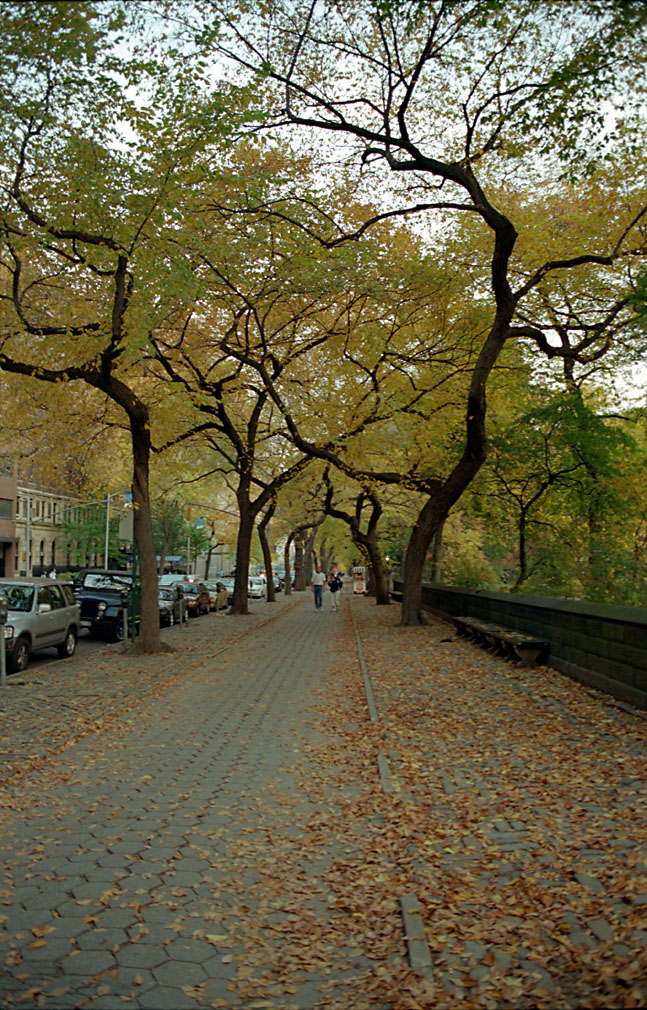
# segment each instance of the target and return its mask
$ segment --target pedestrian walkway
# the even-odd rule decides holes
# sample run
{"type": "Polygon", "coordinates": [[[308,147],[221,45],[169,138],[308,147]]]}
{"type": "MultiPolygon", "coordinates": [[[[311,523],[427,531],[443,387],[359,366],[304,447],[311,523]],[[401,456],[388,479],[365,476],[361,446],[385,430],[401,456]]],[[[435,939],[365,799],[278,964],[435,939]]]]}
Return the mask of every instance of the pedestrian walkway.
{"type": "Polygon", "coordinates": [[[315,613],[309,593],[254,605],[251,617],[208,616],[169,631],[175,654],[127,660],[116,648],[89,660],[76,659],[12,678],[0,701],[3,724],[3,874],[0,915],[4,921],[1,1004],[9,1008],[248,1008],[252,1010],[399,1010],[420,1007],[639,1007],[647,1004],[647,722],[549,670],[515,668],[455,638],[446,624],[401,630],[396,606],[378,609],[371,600],[343,595],[340,613],[315,613]]]}

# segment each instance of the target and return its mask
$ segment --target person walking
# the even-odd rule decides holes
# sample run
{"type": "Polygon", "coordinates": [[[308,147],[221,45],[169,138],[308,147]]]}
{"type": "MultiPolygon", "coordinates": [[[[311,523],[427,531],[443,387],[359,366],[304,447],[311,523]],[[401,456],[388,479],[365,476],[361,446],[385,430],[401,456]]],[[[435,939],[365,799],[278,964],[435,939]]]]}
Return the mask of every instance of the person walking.
{"type": "Polygon", "coordinates": [[[338,573],[332,569],[328,575],[327,583],[328,589],[331,594],[331,611],[338,611],[338,594],[340,587],[338,573]]]}
{"type": "Polygon", "coordinates": [[[314,596],[314,602],[315,610],[319,611],[322,607],[322,599],[323,587],[326,582],[326,577],[318,564],[316,570],[312,577],[311,586],[314,596]]]}

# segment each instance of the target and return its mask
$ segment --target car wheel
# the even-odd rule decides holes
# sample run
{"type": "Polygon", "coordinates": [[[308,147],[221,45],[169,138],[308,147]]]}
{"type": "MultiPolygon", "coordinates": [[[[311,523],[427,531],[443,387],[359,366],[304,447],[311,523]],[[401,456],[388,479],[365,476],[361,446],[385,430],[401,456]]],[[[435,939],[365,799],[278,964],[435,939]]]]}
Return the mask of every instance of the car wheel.
{"type": "Polygon", "coordinates": [[[25,637],[21,637],[17,640],[7,663],[9,669],[13,672],[22,672],[28,664],[31,650],[29,641],[25,637]]]}
{"type": "Polygon", "coordinates": [[[57,650],[59,658],[69,658],[73,656],[75,652],[77,641],[77,635],[75,629],[69,629],[66,635],[64,642],[57,647],[57,650]]]}
{"type": "Polygon", "coordinates": [[[113,639],[116,642],[124,642],[124,629],[123,622],[119,621],[115,626],[114,630],[113,639]]]}

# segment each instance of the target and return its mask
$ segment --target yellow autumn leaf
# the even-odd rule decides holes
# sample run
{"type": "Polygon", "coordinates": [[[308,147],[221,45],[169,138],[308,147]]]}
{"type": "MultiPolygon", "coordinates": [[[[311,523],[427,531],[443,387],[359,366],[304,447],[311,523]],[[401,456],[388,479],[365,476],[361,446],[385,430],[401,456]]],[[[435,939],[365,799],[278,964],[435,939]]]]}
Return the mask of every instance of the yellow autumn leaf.
{"type": "Polygon", "coordinates": [[[37,987],[33,987],[33,988],[24,992],[20,997],[20,1002],[33,1001],[42,993],[42,990],[37,987]]]}

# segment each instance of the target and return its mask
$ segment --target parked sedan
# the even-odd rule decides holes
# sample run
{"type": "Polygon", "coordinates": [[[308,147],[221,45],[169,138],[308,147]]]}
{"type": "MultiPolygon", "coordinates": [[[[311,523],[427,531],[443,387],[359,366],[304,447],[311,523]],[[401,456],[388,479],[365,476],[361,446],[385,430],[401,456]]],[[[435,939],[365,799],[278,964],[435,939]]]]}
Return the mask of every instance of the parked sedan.
{"type": "Polygon", "coordinates": [[[234,590],[235,584],[235,578],[231,577],[224,577],[218,581],[220,581],[227,593],[227,604],[231,604],[233,597],[234,590]]]}
{"type": "Polygon", "coordinates": [[[0,578],[0,592],[7,603],[7,616],[4,628],[4,645],[6,652],[7,669],[11,672],[21,672],[27,666],[32,651],[52,647],[56,648],[60,658],[71,657],[75,651],[80,625],[79,609],[70,586],[41,578],[14,578],[0,578]]]}
{"type": "Polygon", "coordinates": [[[198,616],[201,614],[208,614],[210,609],[210,599],[209,594],[203,582],[183,580],[173,584],[180,586],[187,603],[189,616],[198,616]]]}
{"type": "Polygon", "coordinates": [[[158,591],[158,598],[160,614],[160,626],[165,627],[172,626],[177,623],[182,623],[188,619],[188,603],[183,593],[181,586],[177,585],[165,586],[160,585],[158,591]]]}
{"type": "Polygon", "coordinates": [[[210,609],[217,612],[222,609],[226,609],[228,602],[228,591],[221,581],[214,582],[208,581],[204,583],[210,597],[210,609]]]}
{"type": "Polygon", "coordinates": [[[259,577],[250,577],[248,583],[248,597],[256,599],[261,599],[265,597],[266,593],[266,588],[264,580],[259,577]]]}

